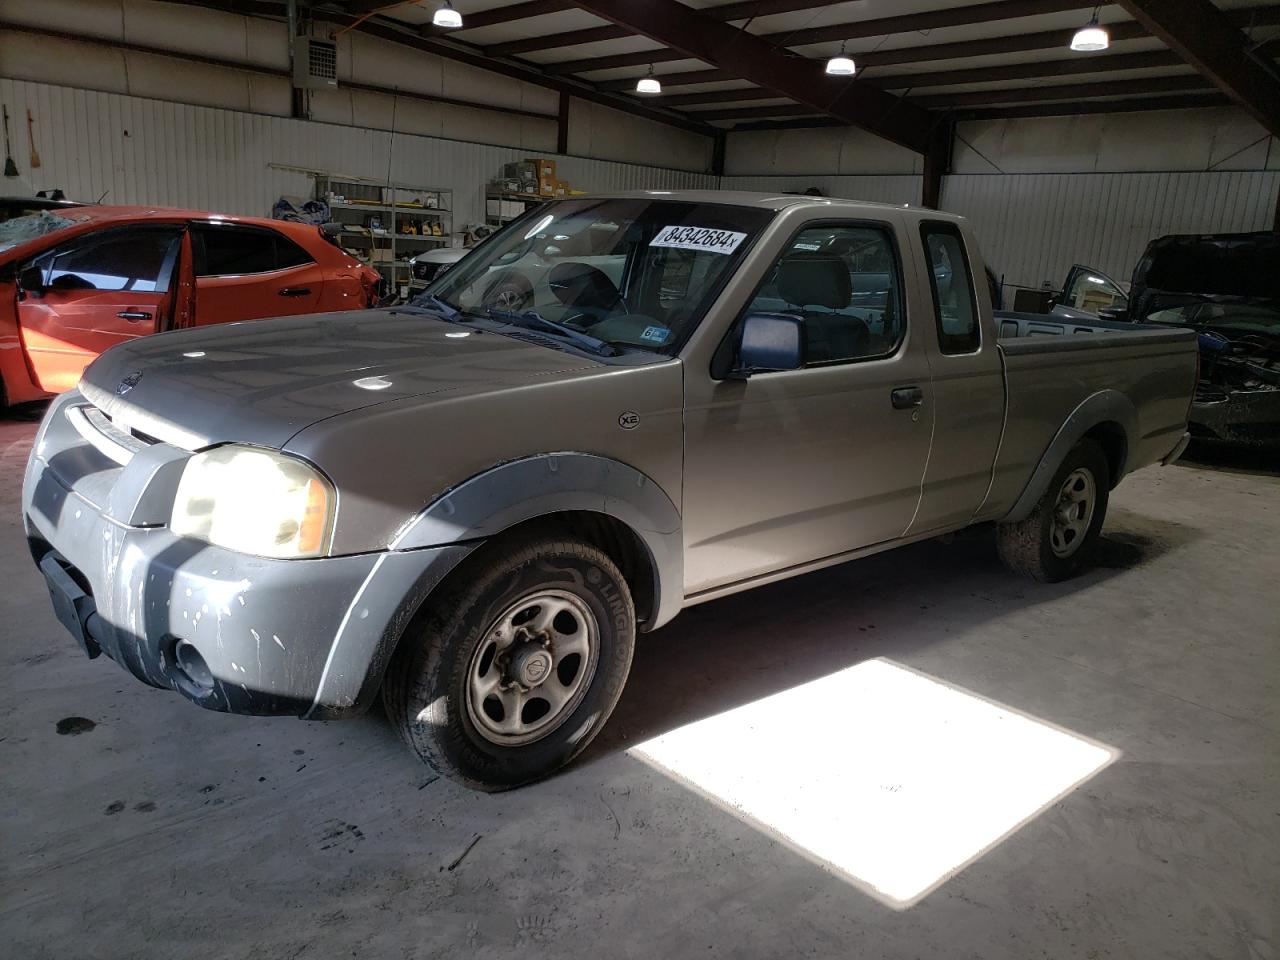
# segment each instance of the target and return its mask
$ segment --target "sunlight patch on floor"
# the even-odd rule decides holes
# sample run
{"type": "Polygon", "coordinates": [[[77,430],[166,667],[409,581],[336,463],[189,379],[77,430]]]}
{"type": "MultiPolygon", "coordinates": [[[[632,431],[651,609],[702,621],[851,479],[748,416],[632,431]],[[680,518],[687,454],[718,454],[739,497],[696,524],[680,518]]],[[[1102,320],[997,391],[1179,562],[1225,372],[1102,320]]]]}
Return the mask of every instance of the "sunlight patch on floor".
{"type": "Polygon", "coordinates": [[[1118,751],[888,661],[877,658],[683,727],[636,746],[631,752],[677,777],[745,819],[819,861],[896,910],[910,907],[1012,832],[1119,757],[1118,751]]]}

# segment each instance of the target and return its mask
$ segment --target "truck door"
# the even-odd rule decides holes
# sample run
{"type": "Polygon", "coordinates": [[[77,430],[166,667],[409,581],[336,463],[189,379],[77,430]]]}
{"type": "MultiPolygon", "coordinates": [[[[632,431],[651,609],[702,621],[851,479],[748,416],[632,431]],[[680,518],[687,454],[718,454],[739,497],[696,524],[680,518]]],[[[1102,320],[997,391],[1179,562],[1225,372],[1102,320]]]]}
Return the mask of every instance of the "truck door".
{"type": "Polygon", "coordinates": [[[919,226],[919,243],[912,250],[925,259],[917,273],[929,287],[929,317],[921,316],[917,328],[929,330],[933,409],[933,441],[918,510],[909,532],[913,535],[966,524],[985,500],[1004,424],[1005,386],[986,282],[977,284],[968,250],[969,240],[953,221],[923,221],[919,226]]]}
{"type": "Polygon", "coordinates": [[[81,236],[43,254],[22,269],[29,278],[38,270],[40,281],[25,287],[17,311],[23,344],[39,388],[55,394],[74,387],[87,364],[112,345],[161,330],[172,307],[171,285],[180,255],[181,226],[148,224],[112,228],[81,236]]]}
{"type": "Polygon", "coordinates": [[[325,272],[308,253],[290,239],[267,227],[214,221],[192,225],[196,281],[196,325],[315,312],[320,302],[325,272]]]}
{"type": "Polygon", "coordinates": [[[1066,279],[1058,305],[1087,312],[1106,319],[1125,319],[1128,311],[1128,297],[1121,285],[1096,269],[1077,264],[1072,267],[1066,279]]]}
{"type": "Polygon", "coordinates": [[[920,338],[908,329],[899,226],[890,223],[839,221],[807,224],[789,237],[737,321],[752,313],[786,313],[802,318],[806,337],[805,366],[798,370],[753,374],[748,380],[711,380],[706,370],[687,372],[684,514],[686,551],[686,592],[692,594],[821,559],[901,536],[913,520],[929,450],[931,398],[927,362],[920,338]]]}

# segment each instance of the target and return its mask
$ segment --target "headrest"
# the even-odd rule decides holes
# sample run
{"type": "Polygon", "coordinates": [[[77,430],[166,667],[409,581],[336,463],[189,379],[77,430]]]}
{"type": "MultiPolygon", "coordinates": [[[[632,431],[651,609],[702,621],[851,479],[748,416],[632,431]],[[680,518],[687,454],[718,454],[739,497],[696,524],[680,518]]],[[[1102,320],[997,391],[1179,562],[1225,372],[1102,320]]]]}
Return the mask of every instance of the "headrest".
{"type": "Polygon", "coordinates": [[[817,253],[792,255],[780,260],[776,280],[778,295],[789,304],[802,307],[812,305],[835,309],[848,307],[853,297],[849,270],[844,260],[838,256],[817,253]]]}

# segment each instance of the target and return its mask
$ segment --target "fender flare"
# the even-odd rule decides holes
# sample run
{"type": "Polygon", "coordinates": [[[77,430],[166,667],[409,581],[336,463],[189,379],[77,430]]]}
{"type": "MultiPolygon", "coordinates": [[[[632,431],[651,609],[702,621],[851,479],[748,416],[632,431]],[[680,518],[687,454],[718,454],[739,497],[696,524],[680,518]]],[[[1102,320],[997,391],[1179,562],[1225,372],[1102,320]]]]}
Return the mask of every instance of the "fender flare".
{"type": "Polygon", "coordinates": [[[1134,437],[1138,436],[1137,412],[1131,400],[1119,391],[1109,389],[1096,392],[1080,403],[1065,420],[1048,446],[1015,504],[999,522],[1016,522],[1026,519],[1044,494],[1050,481],[1069,451],[1091,430],[1103,423],[1112,422],[1119,424],[1125,434],[1126,448],[1119,467],[1112,479],[1113,486],[1124,476],[1128,453],[1134,437]]]}
{"type": "Polygon", "coordinates": [[[579,511],[608,515],[626,525],[645,547],[653,579],[654,610],[645,627],[650,631],[672,619],[683,605],[683,529],[679,511],[665,491],[649,476],[619,461],[588,453],[556,452],[503,463],[477,475],[439,496],[398,533],[390,549],[408,550],[488,539],[524,521],[560,512],[579,511]]]}

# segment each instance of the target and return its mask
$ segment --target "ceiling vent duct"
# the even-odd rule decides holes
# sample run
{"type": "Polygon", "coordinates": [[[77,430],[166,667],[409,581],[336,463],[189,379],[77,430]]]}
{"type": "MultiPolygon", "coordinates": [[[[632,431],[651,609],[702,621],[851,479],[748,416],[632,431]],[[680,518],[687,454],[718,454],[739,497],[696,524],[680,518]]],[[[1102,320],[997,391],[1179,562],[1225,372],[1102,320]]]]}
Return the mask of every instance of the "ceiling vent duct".
{"type": "Polygon", "coordinates": [[[293,42],[293,85],[298,88],[313,90],[329,90],[336,89],[338,85],[337,72],[337,42],[298,36],[293,42]]]}

